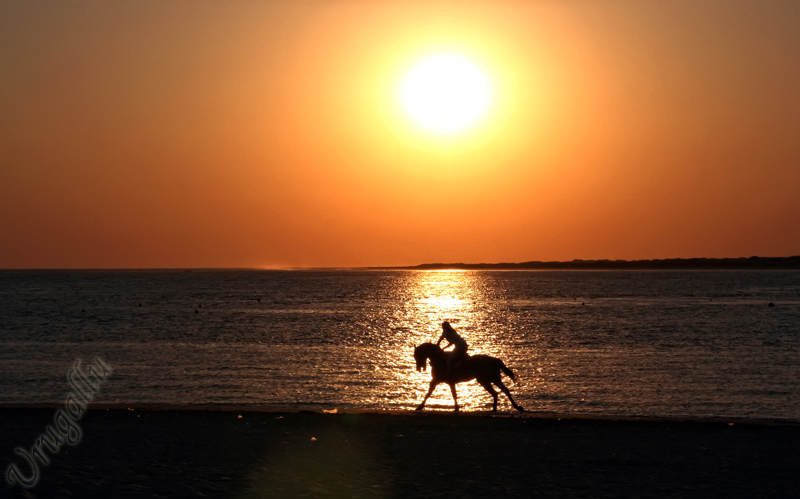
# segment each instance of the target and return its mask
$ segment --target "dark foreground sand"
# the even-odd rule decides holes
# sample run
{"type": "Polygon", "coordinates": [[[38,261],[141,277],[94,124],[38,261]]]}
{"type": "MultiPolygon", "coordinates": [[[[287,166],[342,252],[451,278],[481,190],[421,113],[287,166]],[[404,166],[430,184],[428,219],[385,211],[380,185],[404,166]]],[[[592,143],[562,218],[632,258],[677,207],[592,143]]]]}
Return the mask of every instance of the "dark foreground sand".
{"type": "MultiPolygon", "coordinates": [[[[555,418],[547,415],[524,417],[492,417],[484,414],[404,413],[327,414],[287,412],[101,409],[93,406],[80,421],[84,438],[76,447],[63,447],[42,470],[39,485],[27,491],[0,481],[0,497],[77,498],[188,497],[396,497],[727,497],[800,497],[800,426],[791,422],[779,424],[749,423],[555,418]]],[[[4,474],[10,460],[23,464],[12,452],[17,445],[29,448],[53,417],[54,408],[0,408],[0,467],[4,474]]]]}

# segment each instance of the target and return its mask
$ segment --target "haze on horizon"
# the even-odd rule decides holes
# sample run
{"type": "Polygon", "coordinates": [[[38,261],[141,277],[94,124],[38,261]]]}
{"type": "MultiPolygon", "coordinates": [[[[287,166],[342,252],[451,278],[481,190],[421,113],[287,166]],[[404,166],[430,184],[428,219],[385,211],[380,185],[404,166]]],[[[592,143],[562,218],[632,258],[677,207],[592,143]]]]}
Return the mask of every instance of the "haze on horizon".
{"type": "Polygon", "coordinates": [[[747,1],[381,2],[334,2],[87,1],[48,3],[6,0],[0,8],[0,268],[105,268],[366,266],[414,265],[425,262],[510,262],[585,259],[635,259],[796,255],[800,250],[800,3],[747,1]],[[393,89],[416,60],[442,50],[465,54],[480,64],[496,85],[495,106],[483,122],[464,133],[440,138],[413,127],[398,112],[393,89]]]}

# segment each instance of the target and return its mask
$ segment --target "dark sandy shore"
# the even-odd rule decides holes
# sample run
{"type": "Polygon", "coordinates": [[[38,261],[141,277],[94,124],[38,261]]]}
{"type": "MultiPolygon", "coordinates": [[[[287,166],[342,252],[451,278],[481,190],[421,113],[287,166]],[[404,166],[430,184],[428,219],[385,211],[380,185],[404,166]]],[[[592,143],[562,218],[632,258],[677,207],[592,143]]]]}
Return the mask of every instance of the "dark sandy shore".
{"type": "MultiPolygon", "coordinates": [[[[800,498],[800,426],[792,422],[689,421],[571,418],[542,415],[520,417],[441,413],[371,413],[325,414],[298,412],[127,409],[91,407],[80,421],[83,439],[75,447],[63,447],[42,470],[37,487],[27,490],[0,482],[0,497],[54,498],[203,497],[225,498],[298,497],[687,497],[800,498]]],[[[0,465],[4,474],[11,459],[27,471],[13,449],[18,446],[29,448],[53,418],[55,408],[5,408],[0,409],[0,465]]]]}

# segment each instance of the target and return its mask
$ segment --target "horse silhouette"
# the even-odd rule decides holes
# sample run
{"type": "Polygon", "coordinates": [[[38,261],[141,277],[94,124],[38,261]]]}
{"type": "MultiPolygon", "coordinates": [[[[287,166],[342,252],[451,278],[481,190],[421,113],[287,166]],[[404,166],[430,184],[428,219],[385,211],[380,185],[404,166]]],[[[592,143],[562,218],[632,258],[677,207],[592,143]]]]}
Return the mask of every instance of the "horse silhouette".
{"type": "Polygon", "coordinates": [[[455,411],[459,410],[455,384],[462,382],[466,382],[474,379],[493,396],[493,412],[497,411],[498,394],[491,384],[496,385],[509,399],[515,409],[521,412],[525,410],[514,401],[509,390],[501,381],[501,371],[509,376],[512,380],[516,380],[515,374],[500,359],[486,355],[467,356],[455,367],[448,374],[446,361],[448,353],[435,344],[427,342],[416,347],[414,353],[417,370],[422,371],[427,369],[427,361],[430,360],[432,377],[429,389],[422,402],[415,410],[422,410],[426,402],[436,387],[442,383],[446,383],[450,386],[455,404],[455,411]]]}

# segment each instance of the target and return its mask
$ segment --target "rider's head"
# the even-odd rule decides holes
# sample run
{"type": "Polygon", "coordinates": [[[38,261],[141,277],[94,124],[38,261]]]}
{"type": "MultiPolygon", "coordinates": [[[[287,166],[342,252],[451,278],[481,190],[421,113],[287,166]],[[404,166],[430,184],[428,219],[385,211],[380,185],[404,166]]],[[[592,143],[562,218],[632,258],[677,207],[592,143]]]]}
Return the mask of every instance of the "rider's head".
{"type": "Polygon", "coordinates": [[[453,328],[448,321],[446,321],[442,323],[442,326],[443,330],[447,331],[451,331],[455,330],[453,328]]]}

